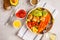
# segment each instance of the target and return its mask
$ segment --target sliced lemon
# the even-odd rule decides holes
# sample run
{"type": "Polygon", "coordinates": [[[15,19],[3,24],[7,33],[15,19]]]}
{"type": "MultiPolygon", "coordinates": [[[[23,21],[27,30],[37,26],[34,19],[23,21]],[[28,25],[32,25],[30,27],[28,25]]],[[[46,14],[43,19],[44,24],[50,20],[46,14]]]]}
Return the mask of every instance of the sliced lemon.
{"type": "Polygon", "coordinates": [[[20,28],[21,24],[20,20],[14,20],[13,25],[13,27],[18,28],[20,28]]]}

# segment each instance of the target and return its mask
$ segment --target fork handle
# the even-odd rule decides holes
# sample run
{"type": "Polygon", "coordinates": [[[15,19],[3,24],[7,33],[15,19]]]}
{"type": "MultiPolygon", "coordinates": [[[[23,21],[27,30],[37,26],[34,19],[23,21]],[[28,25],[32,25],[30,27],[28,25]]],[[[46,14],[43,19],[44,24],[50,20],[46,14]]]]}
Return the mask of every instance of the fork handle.
{"type": "Polygon", "coordinates": [[[41,40],[43,39],[44,35],[43,33],[40,39],[41,40]]]}

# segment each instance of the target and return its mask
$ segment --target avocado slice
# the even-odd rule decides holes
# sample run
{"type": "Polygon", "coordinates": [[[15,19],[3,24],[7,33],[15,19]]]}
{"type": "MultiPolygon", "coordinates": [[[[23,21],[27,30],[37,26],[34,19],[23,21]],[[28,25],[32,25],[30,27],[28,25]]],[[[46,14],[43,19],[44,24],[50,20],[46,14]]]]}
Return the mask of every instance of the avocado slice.
{"type": "Polygon", "coordinates": [[[32,11],[32,15],[37,16],[42,16],[42,11],[37,10],[33,10],[35,11],[32,11]]]}
{"type": "Polygon", "coordinates": [[[10,0],[10,4],[14,6],[16,6],[18,4],[18,0],[10,0]]]}
{"type": "Polygon", "coordinates": [[[47,10],[43,10],[42,14],[44,15],[42,16],[46,16],[48,13],[48,11],[47,10]]]}

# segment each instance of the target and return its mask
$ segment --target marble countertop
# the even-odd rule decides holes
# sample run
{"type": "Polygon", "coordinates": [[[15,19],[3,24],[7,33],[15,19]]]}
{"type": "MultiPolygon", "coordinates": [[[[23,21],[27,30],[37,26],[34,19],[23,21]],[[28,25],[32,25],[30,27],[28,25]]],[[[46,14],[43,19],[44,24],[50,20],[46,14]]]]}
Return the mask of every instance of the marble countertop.
{"type": "MultiPolygon", "coordinates": [[[[10,14],[10,15],[12,10],[9,11],[8,9],[8,12],[3,10],[2,5],[3,5],[3,3],[2,0],[0,0],[0,4],[1,6],[0,6],[0,40],[24,40],[21,38],[17,36],[17,33],[19,31],[19,29],[16,29],[11,26],[7,26],[3,24],[6,22],[6,21],[9,17],[10,14]]],[[[55,18],[55,24],[54,27],[56,28],[54,29],[54,33],[56,32],[56,35],[57,35],[57,40],[59,40],[60,39],[60,31],[59,31],[60,30],[60,27],[59,27],[60,25],[59,25],[60,24],[60,13],[59,13],[56,15],[56,18],[55,18]]],[[[44,0],[51,4],[54,7],[58,10],[58,12],[60,12],[60,5],[59,4],[60,3],[60,0],[44,0]]],[[[32,6],[29,6],[30,4],[27,3],[25,4],[24,3],[22,0],[19,0],[19,5],[18,6],[19,7],[20,4],[20,7],[26,7],[26,10],[29,10],[26,5],[28,5],[29,7],[34,8],[32,6]],[[25,6],[24,5],[25,5],[25,6]]],[[[25,2],[29,2],[27,0],[25,0],[25,2]]]]}

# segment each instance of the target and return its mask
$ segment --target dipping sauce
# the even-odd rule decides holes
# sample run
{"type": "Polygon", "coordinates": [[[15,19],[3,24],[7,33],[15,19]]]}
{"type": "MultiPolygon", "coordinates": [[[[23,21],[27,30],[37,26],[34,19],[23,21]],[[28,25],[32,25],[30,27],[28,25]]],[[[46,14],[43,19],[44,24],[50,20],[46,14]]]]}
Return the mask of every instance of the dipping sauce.
{"type": "Polygon", "coordinates": [[[50,40],[56,40],[56,35],[54,34],[50,34],[50,40]]]}
{"type": "Polygon", "coordinates": [[[31,0],[31,3],[32,5],[36,5],[38,2],[38,0],[31,0]]]}
{"type": "Polygon", "coordinates": [[[13,27],[18,28],[20,28],[21,24],[20,20],[14,20],[13,23],[13,27]]]}
{"type": "Polygon", "coordinates": [[[23,10],[19,10],[16,14],[16,17],[23,18],[26,16],[26,11],[22,9],[23,10]]]}

